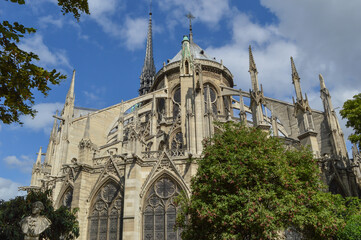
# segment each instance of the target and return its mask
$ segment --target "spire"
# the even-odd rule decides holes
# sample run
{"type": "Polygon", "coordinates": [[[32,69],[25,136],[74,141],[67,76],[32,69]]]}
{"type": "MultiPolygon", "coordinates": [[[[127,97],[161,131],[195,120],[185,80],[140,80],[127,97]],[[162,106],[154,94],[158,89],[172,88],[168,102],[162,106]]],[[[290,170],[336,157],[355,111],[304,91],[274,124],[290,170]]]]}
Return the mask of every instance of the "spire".
{"type": "Polygon", "coordinates": [[[323,74],[319,74],[320,86],[321,90],[323,89],[327,89],[326,88],[323,76],[321,75],[323,74]]]}
{"type": "Polygon", "coordinates": [[[291,61],[292,77],[292,82],[294,85],[295,90],[296,94],[296,100],[298,101],[303,100],[301,88],[300,83],[300,78],[297,71],[294,61],[292,56],[290,57],[291,61]]]}
{"type": "Polygon", "coordinates": [[[67,98],[71,98],[74,99],[74,90],[75,76],[75,72],[76,72],[74,68],[73,73],[70,87],[67,94],[67,98]]]}
{"type": "Polygon", "coordinates": [[[85,129],[83,139],[90,139],[89,131],[90,129],[90,118],[88,113],[87,117],[85,129]]]}
{"type": "Polygon", "coordinates": [[[36,164],[38,166],[42,165],[41,164],[42,149],[42,147],[40,147],[37,157],[36,164]]]}
{"type": "Polygon", "coordinates": [[[192,26],[192,19],[196,18],[191,14],[193,13],[189,12],[186,16],[189,20],[189,28],[190,32],[189,37],[190,43],[193,43],[193,39],[192,26]]]}
{"type": "Polygon", "coordinates": [[[251,45],[249,45],[249,72],[257,72],[257,70],[255,62],[253,56],[251,45]]]}
{"type": "Polygon", "coordinates": [[[140,83],[139,94],[140,96],[145,94],[148,93],[153,83],[154,78],[156,71],[154,63],[153,53],[152,36],[152,18],[151,5],[151,1],[150,4],[149,19],[148,30],[146,52],[144,63],[142,71],[140,78],[140,83]]]}

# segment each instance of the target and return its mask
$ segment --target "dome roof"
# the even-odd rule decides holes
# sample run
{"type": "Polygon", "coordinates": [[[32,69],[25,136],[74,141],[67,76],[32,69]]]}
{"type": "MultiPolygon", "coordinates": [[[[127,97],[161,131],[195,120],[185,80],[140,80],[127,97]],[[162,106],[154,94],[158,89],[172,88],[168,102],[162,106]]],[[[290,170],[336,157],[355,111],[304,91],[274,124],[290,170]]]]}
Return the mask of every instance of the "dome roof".
{"type": "MultiPolygon", "coordinates": [[[[203,49],[195,43],[193,42],[189,43],[189,44],[191,55],[192,55],[194,59],[201,59],[213,61],[216,61],[215,58],[213,58],[207,55],[203,49]]],[[[182,50],[180,50],[175,57],[172,58],[169,63],[171,63],[179,61],[182,59],[182,50]]]]}

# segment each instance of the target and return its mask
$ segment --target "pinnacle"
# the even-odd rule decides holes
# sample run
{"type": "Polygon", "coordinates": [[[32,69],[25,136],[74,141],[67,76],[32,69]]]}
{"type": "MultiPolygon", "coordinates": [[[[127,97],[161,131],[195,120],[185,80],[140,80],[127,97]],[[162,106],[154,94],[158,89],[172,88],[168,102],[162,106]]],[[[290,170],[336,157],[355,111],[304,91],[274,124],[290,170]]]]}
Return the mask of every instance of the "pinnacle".
{"type": "Polygon", "coordinates": [[[292,77],[293,79],[297,78],[298,80],[300,79],[294,62],[292,55],[290,58],[291,60],[292,77]]]}
{"type": "Polygon", "coordinates": [[[257,71],[256,65],[254,59],[252,51],[251,45],[249,45],[249,69],[250,73],[252,71],[257,71]]]}
{"type": "Polygon", "coordinates": [[[320,86],[321,89],[326,89],[326,88],[323,76],[321,75],[323,74],[319,74],[320,86]]]}

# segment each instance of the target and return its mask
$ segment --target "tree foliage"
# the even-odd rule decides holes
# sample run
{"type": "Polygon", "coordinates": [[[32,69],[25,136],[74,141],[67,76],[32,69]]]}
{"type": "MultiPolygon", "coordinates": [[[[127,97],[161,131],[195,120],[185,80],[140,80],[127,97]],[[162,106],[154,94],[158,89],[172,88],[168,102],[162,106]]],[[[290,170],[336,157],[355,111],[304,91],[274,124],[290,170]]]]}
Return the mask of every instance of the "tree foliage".
{"type": "Polygon", "coordinates": [[[343,108],[340,112],[342,118],[346,118],[347,120],[346,126],[348,127],[352,127],[354,129],[355,133],[349,136],[349,140],[353,143],[358,143],[360,149],[361,137],[361,93],[352,97],[354,98],[350,100],[348,100],[344,103],[343,108]]]}
{"type": "Polygon", "coordinates": [[[345,224],[344,216],[346,216],[348,211],[344,200],[341,196],[319,191],[324,188],[320,180],[320,172],[311,152],[306,149],[297,149],[285,147],[284,143],[276,138],[268,137],[266,133],[259,130],[234,123],[219,125],[222,133],[217,133],[210,139],[205,140],[203,156],[198,162],[198,171],[191,183],[192,195],[189,201],[184,197],[179,198],[183,211],[177,218],[178,227],[183,228],[182,239],[275,239],[279,233],[286,229],[292,228],[303,234],[306,239],[327,239],[335,235],[345,224]]]}
{"type": "Polygon", "coordinates": [[[31,215],[31,206],[33,202],[40,201],[43,203],[45,208],[41,214],[47,217],[52,223],[48,229],[40,235],[40,239],[49,239],[53,240],[64,239],[69,240],[76,239],[79,235],[79,224],[76,217],[77,209],[70,210],[63,206],[56,210],[54,208],[50,199],[50,190],[45,192],[31,192],[25,197],[21,196],[11,200],[7,201],[0,200],[0,239],[5,240],[23,240],[24,238],[19,223],[22,218],[31,215]]]}
{"type": "MultiPolygon", "coordinates": [[[[46,97],[50,89],[49,84],[58,85],[61,80],[67,77],[58,72],[54,68],[52,71],[48,71],[36,65],[36,61],[40,59],[35,53],[23,51],[17,45],[25,35],[31,34],[37,31],[33,28],[26,27],[18,22],[10,23],[7,20],[0,22],[0,112],[0,119],[3,123],[8,124],[16,122],[21,123],[20,116],[25,115],[35,116],[36,110],[32,108],[34,101],[33,91],[37,90],[46,97]]],[[[63,14],[71,13],[78,21],[82,12],[89,14],[88,5],[87,0],[58,0],[58,5],[61,7],[63,14]]],[[[11,0],[12,3],[25,4],[25,0],[11,0]]]]}

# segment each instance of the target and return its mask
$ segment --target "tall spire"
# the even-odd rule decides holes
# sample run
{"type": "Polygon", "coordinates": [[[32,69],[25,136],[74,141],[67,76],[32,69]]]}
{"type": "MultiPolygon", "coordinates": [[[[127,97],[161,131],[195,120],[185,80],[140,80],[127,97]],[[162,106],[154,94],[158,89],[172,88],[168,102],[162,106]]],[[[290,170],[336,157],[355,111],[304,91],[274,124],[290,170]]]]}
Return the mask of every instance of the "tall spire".
{"type": "Polygon", "coordinates": [[[156,71],[154,63],[153,53],[152,36],[152,20],[151,1],[150,4],[149,19],[148,30],[147,41],[146,50],[146,54],[142,71],[140,78],[140,83],[139,94],[140,96],[145,94],[148,93],[153,83],[154,78],[156,71]]]}
{"type": "Polygon", "coordinates": [[[189,28],[190,32],[189,37],[190,43],[193,43],[193,39],[192,26],[192,19],[196,18],[191,14],[193,13],[189,12],[186,16],[189,20],[189,28]]]}

